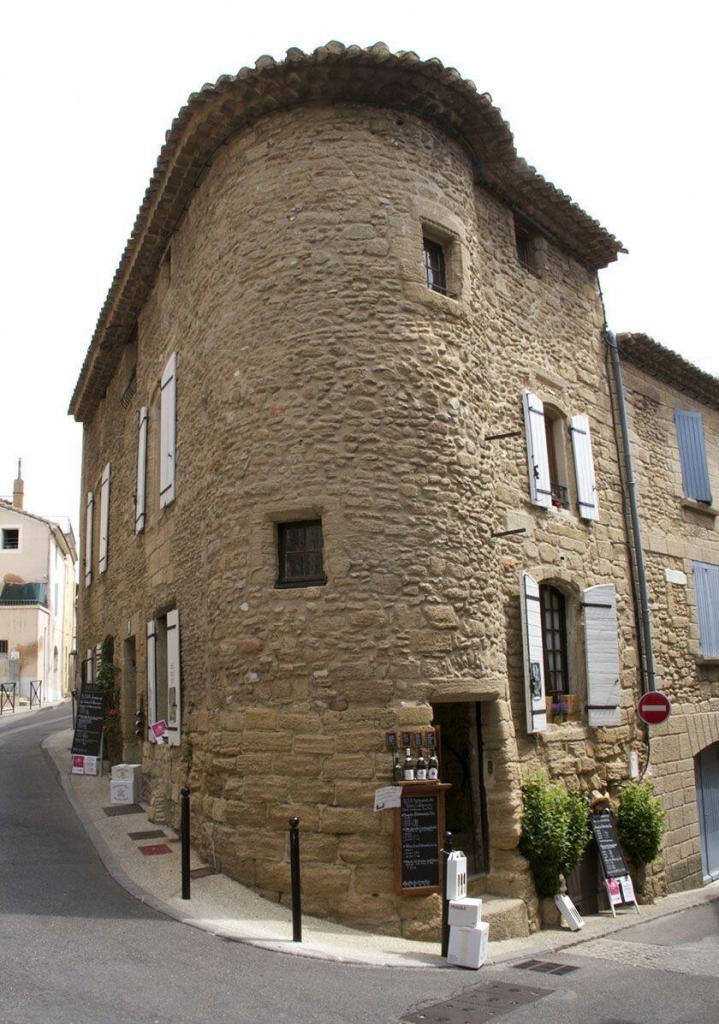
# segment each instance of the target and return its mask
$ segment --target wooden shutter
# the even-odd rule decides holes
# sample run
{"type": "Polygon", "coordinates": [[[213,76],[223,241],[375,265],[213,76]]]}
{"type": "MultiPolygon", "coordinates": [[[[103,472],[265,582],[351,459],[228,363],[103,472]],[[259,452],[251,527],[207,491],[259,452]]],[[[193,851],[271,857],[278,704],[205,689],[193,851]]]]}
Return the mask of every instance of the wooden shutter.
{"type": "Polygon", "coordinates": [[[613,584],[600,584],[584,590],[582,602],[584,613],[585,655],[586,665],[588,722],[591,727],[621,725],[620,696],[620,673],[617,618],[616,611],[616,592],[613,584]]]}
{"type": "Polygon", "coordinates": [[[543,731],[547,728],[541,608],[538,583],[527,572],[521,572],[520,577],[520,593],[525,691],[525,701],[527,732],[531,733],[543,731]]]}
{"type": "Polygon", "coordinates": [[[93,531],[94,505],[94,496],[92,490],[87,493],[86,508],[85,548],[84,555],[84,564],[85,586],[89,587],[92,581],[92,553],[93,531]]]}
{"type": "Polygon", "coordinates": [[[711,503],[712,499],[708,471],[702,417],[698,413],[675,410],[674,414],[678,443],[684,491],[685,496],[703,502],[711,503]]]}
{"type": "Polygon", "coordinates": [[[154,734],[149,730],[149,726],[155,722],[157,705],[156,696],[156,642],[157,634],[156,623],[154,619],[147,622],[147,642],[146,665],[147,687],[147,715],[148,737],[150,741],[154,741],[154,734]]]}
{"type": "Polygon", "coordinates": [[[142,532],[145,525],[146,464],[147,460],[147,434],[148,412],[147,407],[142,407],[139,414],[138,448],[135,509],[135,534],[142,532]]]}
{"type": "Polygon", "coordinates": [[[99,548],[99,572],[102,573],[107,570],[108,554],[109,515],[110,477],[110,464],[108,463],[104,468],[101,481],[100,496],[100,525],[99,548]]]}
{"type": "Polygon", "coordinates": [[[571,418],[570,425],[577,488],[579,516],[585,519],[599,520],[599,514],[589,421],[586,415],[576,415],[571,418]]]}
{"type": "Polygon", "coordinates": [[[526,390],[523,395],[530,495],[531,501],[536,505],[547,508],[551,507],[551,483],[543,407],[542,401],[534,394],[526,390]]]}
{"type": "Polygon", "coordinates": [[[176,356],[173,352],[162,374],[161,386],[160,433],[160,508],[165,507],[175,499],[175,428],[176,406],[176,356]]]}
{"type": "Polygon", "coordinates": [[[181,740],[181,690],[179,613],[176,609],[167,613],[167,699],[168,743],[179,747],[181,740]]]}
{"type": "Polygon", "coordinates": [[[705,657],[719,657],[719,566],[705,563],[694,562],[693,567],[701,654],[705,657]]]}

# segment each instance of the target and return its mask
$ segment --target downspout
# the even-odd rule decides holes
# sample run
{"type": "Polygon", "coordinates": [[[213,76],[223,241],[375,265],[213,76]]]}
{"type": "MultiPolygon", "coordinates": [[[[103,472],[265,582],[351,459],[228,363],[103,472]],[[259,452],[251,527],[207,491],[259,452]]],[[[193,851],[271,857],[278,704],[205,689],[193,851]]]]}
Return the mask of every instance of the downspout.
{"type": "Polygon", "coordinates": [[[636,484],[630,447],[625,398],[619,355],[615,335],[605,327],[605,340],[610,351],[615,388],[619,410],[622,447],[630,512],[639,596],[641,626],[643,635],[644,661],[642,676],[642,686],[643,692],[655,691],[655,672],[649,611],[649,600],[636,494],[636,484]]]}

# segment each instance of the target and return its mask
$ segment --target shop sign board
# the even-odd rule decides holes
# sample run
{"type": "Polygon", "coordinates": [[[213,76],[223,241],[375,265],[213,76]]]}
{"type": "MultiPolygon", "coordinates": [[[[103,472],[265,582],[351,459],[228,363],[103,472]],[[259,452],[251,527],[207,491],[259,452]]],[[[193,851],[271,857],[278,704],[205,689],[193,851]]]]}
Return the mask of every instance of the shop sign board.
{"type": "MultiPolygon", "coordinates": [[[[80,692],[78,702],[76,722],[70,754],[96,758],[101,757],[105,703],[105,692],[100,688],[86,685],[80,692]]],[[[73,771],[77,770],[73,759],[73,771]]]]}
{"type": "Polygon", "coordinates": [[[401,786],[401,803],[395,810],[395,889],[398,894],[409,895],[422,895],[440,891],[442,875],[442,855],[441,848],[445,825],[444,800],[449,784],[411,782],[401,786]]]}
{"type": "Polygon", "coordinates": [[[608,879],[621,877],[629,874],[620,843],[613,815],[608,809],[590,814],[590,823],[599,853],[604,876],[608,879]]]}

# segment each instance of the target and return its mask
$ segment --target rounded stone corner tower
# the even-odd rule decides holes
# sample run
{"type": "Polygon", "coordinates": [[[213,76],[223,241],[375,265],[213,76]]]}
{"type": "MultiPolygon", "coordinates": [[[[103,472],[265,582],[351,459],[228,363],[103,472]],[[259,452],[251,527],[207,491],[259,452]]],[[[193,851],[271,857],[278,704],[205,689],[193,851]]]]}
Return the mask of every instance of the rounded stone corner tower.
{"type": "Polygon", "coordinates": [[[491,443],[518,426],[514,387],[526,359],[557,325],[560,290],[575,316],[572,328],[589,349],[599,316],[595,269],[616,256],[619,244],[516,157],[508,127],[485,94],[435,60],[331,43],[309,55],[291,49],[281,64],[268,57],[192,96],[173,124],[97,328],[70,410],[86,424],[82,492],[93,497],[84,532],[85,586],[81,585],[80,630],[89,668],[96,637],[115,636],[127,754],[143,759],[148,798],[158,819],[175,817],[179,786],[190,784],[196,847],[222,871],[277,900],[289,895],[288,819],[301,818],[304,909],[388,933],[434,938],[439,918],[438,893],[412,896],[397,889],[395,811],[373,812],[373,791],[393,781],[394,751],[437,743],[450,823],[467,851],[477,890],[516,898],[506,928],[526,932],[536,921],[536,900],[526,864],[518,852],[521,756],[515,736],[524,715],[511,701],[517,675],[507,643],[518,612],[509,596],[521,562],[492,538],[506,529],[507,493],[527,472],[521,451],[491,443]],[[170,743],[132,745],[136,714],[169,722],[170,743]],[[519,210],[531,226],[532,279],[517,263],[519,210]]]}

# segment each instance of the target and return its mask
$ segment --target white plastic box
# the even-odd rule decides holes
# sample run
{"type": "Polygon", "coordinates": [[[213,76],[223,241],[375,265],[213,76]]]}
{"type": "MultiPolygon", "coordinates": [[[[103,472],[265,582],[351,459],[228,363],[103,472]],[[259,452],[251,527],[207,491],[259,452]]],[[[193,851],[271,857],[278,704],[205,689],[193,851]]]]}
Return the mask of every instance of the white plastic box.
{"type": "Polygon", "coordinates": [[[111,779],[117,781],[133,781],[136,786],[139,790],[139,785],[141,773],[141,764],[133,764],[121,763],[113,766],[111,770],[111,779]]]}
{"type": "Polygon", "coordinates": [[[136,802],[135,797],[135,787],[133,781],[111,779],[110,784],[110,800],[112,804],[132,804],[136,802]]]}
{"type": "Polygon", "coordinates": [[[489,924],[482,922],[475,928],[450,927],[450,933],[447,962],[454,965],[478,970],[486,960],[489,928],[489,924]]]}
{"type": "Polygon", "coordinates": [[[481,923],[482,901],[480,898],[466,898],[450,901],[448,920],[450,926],[469,928],[475,928],[481,923]]]}
{"type": "Polygon", "coordinates": [[[460,851],[455,851],[449,854],[446,864],[447,877],[446,890],[447,897],[451,900],[459,900],[465,898],[467,893],[467,860],[465,855],[460,851]]]}

